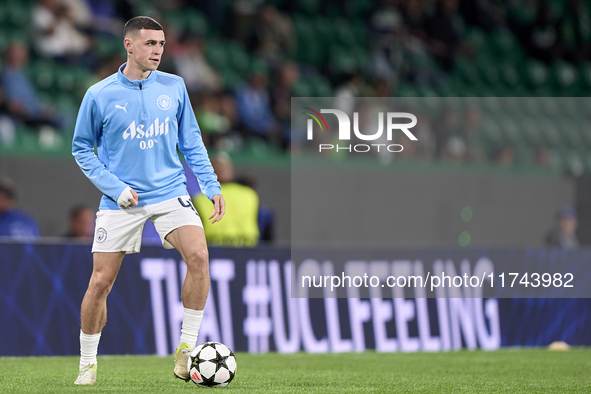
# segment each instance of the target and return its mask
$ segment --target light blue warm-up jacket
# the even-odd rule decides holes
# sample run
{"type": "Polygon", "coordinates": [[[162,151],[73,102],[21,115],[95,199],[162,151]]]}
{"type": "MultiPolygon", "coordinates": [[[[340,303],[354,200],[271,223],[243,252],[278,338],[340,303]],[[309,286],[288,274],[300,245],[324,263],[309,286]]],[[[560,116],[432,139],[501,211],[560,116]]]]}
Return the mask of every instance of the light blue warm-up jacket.
{"type": "Polygon", "coordinates": [[[221,194],[221,187],[213,170],[201,137],[201,133],[191,106],[184,82],[181,77],[153,70],[145,80],[132,81],[122,74],[124,63],[117,73],[90,87],[83,100],[77,118],[74,135],[72,153],[83,172],[104,195],[101,200],[99,209],[104,210],[120,209],[115,200],[128,185],[139,194],[139,206],[153,204],[177,197],[187,195],[186,180],[182,165],[177,154],[177,144],[197,178],[202,192],[210,199],[217,194],[221,194]],[[96,140],[98,157],[93,153],[96,140]]]}

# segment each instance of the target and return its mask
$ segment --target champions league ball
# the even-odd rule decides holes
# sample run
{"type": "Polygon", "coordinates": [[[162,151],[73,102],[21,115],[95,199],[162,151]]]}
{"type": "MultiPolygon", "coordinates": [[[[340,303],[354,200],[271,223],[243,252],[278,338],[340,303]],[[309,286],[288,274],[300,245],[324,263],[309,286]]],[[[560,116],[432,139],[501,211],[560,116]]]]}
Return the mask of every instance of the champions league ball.
{"type": "Polygon", "coordinates": [[[200,386],[215,387],[225,387],[231,382],[235,375],[237,367],[235,356],[231,350],[226,346],[218,342],[206,342],[192,350],[189,358],[187,367],[189,371],[191,380],[196,384],[200,386]]]}

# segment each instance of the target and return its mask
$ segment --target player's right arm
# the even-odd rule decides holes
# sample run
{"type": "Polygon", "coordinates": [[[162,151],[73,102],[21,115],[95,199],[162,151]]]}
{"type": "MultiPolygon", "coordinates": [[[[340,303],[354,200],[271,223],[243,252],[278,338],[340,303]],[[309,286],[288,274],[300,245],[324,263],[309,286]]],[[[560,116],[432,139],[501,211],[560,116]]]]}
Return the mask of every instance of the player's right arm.
{"type": "MultiPolygon", "coordinates": [[[[81,105],[76,122],[72,146],[72,153],[81,170],[96,187],[107,196],[116,201],[128,187],[128,186],[116,176],[110,172],[94,153],[94,146],[102,130],[102,115],[97,100],[89,89],[86,94],[81,105]]],[[[131,205],[137,205],[137,201],[131,205]]]]}

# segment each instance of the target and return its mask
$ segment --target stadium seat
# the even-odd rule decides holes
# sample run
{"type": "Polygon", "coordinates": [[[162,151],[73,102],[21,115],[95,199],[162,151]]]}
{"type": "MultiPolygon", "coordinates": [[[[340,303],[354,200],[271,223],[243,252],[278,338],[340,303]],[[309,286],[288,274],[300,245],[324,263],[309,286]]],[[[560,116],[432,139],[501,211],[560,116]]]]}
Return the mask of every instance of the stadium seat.
{"type": "Polygon", "coordinates": [[[548,97],[557,96],[556,90],[547,84],[546,86],[539,87],[534,89],[530,90],[531,93],[530,96],[535,97],[548,97]]]}
{"type": "Polygon", "coordinates": [[[453,87],[457,94],[457,97],[473,97],[475,96],[474,92],[475,90],[474,85],[470,84],[467,84],[462,82],[458,83],[454,81],[454,83],[453,87]]]}
{"type": "Polygon", "coordinates": [[[295,97],[313,97],[314,95],[313,87],[309,84],[308,83],[303,81],[299,81],[299,82],[295,84],[292,88],[292,96],[295,97]]]}
{"type": "Polygon", "coordinates": [[[317,97],[331,97],[333,93],[330,83],[326,78],[320,75],[318,75],[311,79],[312,96],[317,97]]]}
{"type": "Polygon", "coordinates": [[[400,83],[395,89],[395,94],[393,94],[397,97],[418,97],[419,93],[414,84],[402,83],[400,83]]]}
{"type": "Polygon", "coordinates": [[[516,67],[514,63],[510,62],[506,62],[501,64],[498,69],[500,74],[500,78],[503,83],[508,87],[514,89],[520,87],[521,81],[516,67]]]}
{"type": "Polygon", "coordinates": [[[324,16],[318,16],[313,19],[314,36],[314,40],[320,41],[323,47],[328,48],[330,47],[330,45],[336,42],[338,37],[338,33],[336,27],[337,26],[334,20],[324,16]]]}
{"type": "Polygon", "coordinates": [[[326,48],[322,46],[320,42],[318,40],[314,41],[310,41],[304,49],[304,53],[303,62],[309,64],[317,66],[322,66],[326,57],[326,48]]]}
{"type": "Polygon", "coordinates": [[[509,116],[505,114],[499,121],[500,126],[503,136],[503,140],[507,143],[511,145],[517,145],[523,141],[523,137],[520,125],[516,118],[509,116]]]}
{"type": "Polygon", "coordinates": [[[257,58],[253,58],[250,64],[249,72],[255,72],[263,74],[268,75],[269,71],[269,67],[266,62],[262,60],[257,58]]]}
{"type": "Polygon", "coordinates": [[[353,32],[354,37],[356,41],[356,44],[365,48],[369,48],[368,44],[369,42],[369,30],[362,20],[358,19],[354,19],[350,25],[353,32]]]}
{"type": "Polygon", "coordinates": [[[547,118],[540,121],[538,126],[539,126],[544,138],[545,146],[552,148],[558,147],[562,146],[562,140],[560,132],[558,125],[553,122],[551,118],[547,118]]]}
{"type": "Polygon", "coordinates": [[[522,71],[524,79],[528,82],[528,86],[533,89],[547,87],[549,80],[549,74],[548,67],[541,62],[536,60],[531,59],[526,62],[525,68],[522,71]]]}
{"type": "Polygon", "coordinates": [[[300,38],[312,39],[314,35],[314,28],[313,23],[310,18],[300,14],[296,14],[291,18],[292,22],[296,35],[300,38]]]}
{"type": "Polygon", "coordinates": [[[177,10],[171,9],[164,12],[164,17],[168,23],[172,26],[181,34],[188,29],[187,24],[188,20],[183,12],[177,10]]]}
{"type": "Polygon", "coordinates": [[[454,88],[453,84],[450,82],[446,82],[448,83],[443,83],[438,85],[434,87],[436,92],[439,97],[456,97],[458,96],[457,92],[454,88]]]}
{"type": "Polygon", "coordinates": [[[221,69],[225,67],[228,63],[227,54],[225,50],[225,46],[221,42],[217,40],[208,41],[205,53],[208,63],[215,69],[221,69]]]}
{"type": "Polygon", "coordinates": [[[490,59],[486,59],[478,62],[477,64],[478,72],[479,79],[486,83],[489,86],[498,86],[501,80],[500,73],[495,62],[490,59]]]}
{"type": "Polygon", "coordinates": [[[582,117],[586,116],[586,109],[581,109],[577,102],[580,101],[585,101],[584,99],[580,99],[575,97],[564,97],[556,101],[556,105],[559,106],[561,114],[568,119],[575,120],[579,121],[582,117]]]}
{"type": "MultiPolygon", "coordinates": [[[[442,100],[438,97],[436,92],[431,90],[424,90],[419,92],[423,96],[416,100],[412,100],[409,104],[418,103],[416,106],[410,105],[410,107],[421,108],[421,112],[434,117],[441,113],[442,109],[442,100]]],[[[446,105],[451,103],[452,99],[445,99],[446,105]]]]}
{"type": "Polygon", "coordinates": [[[18,2],[7,2],[5,10],[5,22],[7,22],[7,25],[13,28],[22,28],[27,26],[30,18],[30,7],[26,4],[18,2]]]}
{"type": "Polygon", "coordinates": [[[578,74],[577,70],[573,65],[562,61],[558,61],[553,64],[551,68],[552,78],[557,90],[557,94],[560,96],[569,96],[573,89],[570,89],[574,86],[578,79],[578,74]]]}
{"type": "Polygon", "coordinates": [[[585,170],[587,173],[591,173],[591,152],[587,151],[584,155],[583,158],[583,162],[585,170]]]}
{"type": "Polygon", "coordinates": [[[487,116],[488,117],[483,116],[482,125],[483,139],[486,145],[492,148],[502,146],[505,142],[503,134],[502,129],[496,118],[487,116]]]}
{"type": "Polygon", "coordinates": [[[37,88],[42,91],[49,91],[54,88],[55,84],[55,74],[53,71],[54,65],[51,61],[45,60],[41,60],[31,64],[28,68],[29,75],[32,81],[37,88]]]}
{"type": "Polygon", "coordinates": [[[508,8],[508,13],[511,19],[515,21],[518,24],[523,26],[531,24],[535,19],[537,11],[537,3],[533,2],[519,2],[521,3],[516,3],[508,8]]]}
{"type": "Polygon", "coordinates": [[[480,79],[477,68],[472,60],[462,56],[458,56],[455,60],[454,76],[456,76],[464,82],[468,84],[474,84],[479,83],[480,79]]]}
{"type": "Polygon", "coordinates": [[[549,0],[547,1],[550,5],[552,16],[553,18],[557,19],[561,18],[564,12],[565,4],[566,3],[562,0],[549,0]]]}
{"type": "Polygon", "coordinates": [[[580,121],[579,125],[581,133],[582,140],[586,149],[590,151],[591,153],[591,123],[586,119],[584,119],[580,121]]]}
{"type": "Polygon", "coordinates": [[[55,78],[55,88],[56,92],[72,94],[76,87],[76,79],[74,73],[69,70],[65,72],[60,72],[56,73],[55,78]]]}
{"type": "Polygon", "coordinates": [[[586,62],[582,64],[581,64],[578,71],[579,77],[580,82],[584,85],[585,88],[590,89],[591,87],[591,63],[587,62],[586,62]]]}
{"type": "MultiPolygon", "coordinates": [[[[406,66],[415,73],[422,73],[435,74],[440,72],[440,66],[430,54],[426,53],[415,53],[411,52],[406,54],[405,55],[406,66]]],[[[361,52],[366,53],[365,47],[358,46],[357,49],[361,52]]]]}
{"type": "Polygon", "coordinates": [[[250,66],[251,61],[249,56],[244,47],[240,43],[233,41],[228,43],[225,49],[226,51],[226,59],[230,61],[228,62],[229,66],[235,70],[240,74],[242,74],[248,70],[250,66]]]}
{"type": "Polygon", "coordinates": [[[350,50],[342,47],[334,46],[330,52],[330,68],[331,76],[337,78],[345,74],[355,71],[358,63],[356,57],[352,54],[350,50]]]}
{"type": "Polygon", "coordinates": [[[334,27],[339,43],[345,46],[351,46],[355,44],[355,40],[354,33],[349,22],[343,18],[339,18],[335,20],[334,27]]]}
{"type": "Polygon", "coordinates": [[[483,97],[483,98],[471,100],[471,104],[478,105],[482,112],[488,116],[493,116],[491,117],[498,118],[502,114],[505,107],[503,104],[503,100],[497,97],[483,97]]]}
{"type": "Polygon", "coordinates": [[[145,2],[139,2],[136,4],[136,8],[135,8],[137,15],[159,15],[160,12],[156,9],[153,3],[148,1],[143,1],[145,2]]]}
{"type": "Polygon", "coordinates": [[[329,1],[331,2],[324,2],[322,7],[323,11],[323,14],[330,18],[335,18],[343,15],[343,9],[342,5],[337,2],[329,1]]]}
{"type": "Polygon", "coordinates": [[[98,82],[97,77],[92,71],[84,67],[77,67],[72,70],[76,80],[76,91],[77,95],[81,100],[85,93],[88,88],[95,83],[98,82]]]}
{"type": "Polygon", "coordinates": [[[320,4],[320,0],[301,0],[297,2],[298,11],[308,15],[317,15],[319,14],[320,4]]]}
{"type": "Polygon", "coordinates": [[[5,29],[5,36],[7,41],[6,41],[5,45],[9,44],[10,42],[17,41],[24,42],[24,43],[28,42],[28,31],[26,27],[21,26],[5,29]]]}
{"type": "Polygon", "coordinates": [[[324,58],[324,54],[327,50],[327,47],[323,47],[322,38],[315,35],[316,28],[313,22],[306,18],[300,15],[293,18],[294,28],[298,41],[297,52],[295,57],[298,62],[307,64],[320,65],[324,58]]]}
{"type": "Polygon", "coordinates": [[[40,149],[39,146],[38,134],[36,130],[24,125],[16,125],[16,141],[17,149],[23,153],[34,152],[38,151],[40,149]]]}
{"type": "Polygon", "coordinates": [[[103,37],[96,41],[96,48],[95,53],[98,58],[106,58],[111,56],[117,53],[125,53],[122,46],[122,38],[118,37],[103,37]]]}
{"type": "Polygon", "coordinates": [[[224,87],[227,89],[233,90],[243,83],[243,80],[240,75],[230,68],[224,68],[219,71],[220,76],[224,82],[224,87]]]}
{"type": "Polygon", "coordinates": [[[540,128],[538,122],[534,117],[528,116],[522,116],[519,121],[521,129],[524,139],[529,146],[535,147],[539,147],[544,145],[544,137],[540,128]]]}
{"type": "MultiPolygon", "coordinates": [[[[0,26],[4,27],[5,26],[5,22],[7,18],[7,14],[6,5],[8,3],[2,2],[0,4],[0,26]]],[[[4,30],[3,28],[0,30],[4,30]]]]}
{"type": "Polygon", "coordinates": [[[274,5],[279,8],[283,7],[285,4],[287,0],[268,0],[267,3],[274,5]]]}
{"type": "Polygon", "coordinates": [[[250,138],[245,141],[244,148],[244,153],[248,155],[252,155],[254,157],[258,159],[264,159],[274,154],[273,148],[268,144],[258,138],[250,138]]]}
{"type": "Polygon", "coordinates": [[[349,18],[358,17],[368,18],[378,5],[376,1],[370,0],[347,0],[345,4],[345,12],[349,18]]]}
{"type": "Polygon", "coordinates": [[[565,162],[566,169],[569,174],[576,177],[580,176],[584,173],[585,169],[585,157],[581,155],[578,151],[574,150],[569,150],[563,158],[565,162]]]}
{"type": "Polygon", "coordinates": [[[351,51],[355,59],[356,65],[356,69],[363,74],[368,81],[373,78],[372,71],[372,66],[369,54],[366,48],[359,46],[352,46],[351,51]]]}
{"type": "Polygon", "coordinates": [[[76,99],[70,94],[60,94],[54,98],[53,103],[60,113],[65,114],[75,115],[77,113],[79,105],[76,99]]]}
{"type": "Polygon", "coordinates": [[[511,31],[506,29],[498,29],[489,34],[487,39],[487,43],[494,52],[499,55],[504,56],[508,53],[512,53],[520,49],[517,41],[515,37],[511,31]]]}
{"type": "Polygon", "coordinates": [[[567,118],[560,118],[557,122],[562,139],[565,146],[571,149],[577,149],[581,146],[583,142],[582,137],[580,133],[577,121],[567,118]]]}
{"type": "Polygon", "coordinates": [[[553,120],[557,119],[557,118],[562,115],[560,107],[557,106],[557,102],[554,98],[549,96],[540,97],[540,98],[536,100],[540,103],[542,112],[543,114],[553,120]]]}
{"type": "Polygon", "coordinates": [[[4,53],[10,40],[8,31],[4,29],[0,29],[0,53],[4,53]]]}
{"type": "Polygon", "coordinates": [[[207,20],[201,11],[192,8],[188,8],[181,13],[184,19],[183,24],[186,30],[197,36],[204,37],[208,34],[209,30],[209,26],[207,20]]]}
{"type": "Polygon", "coordinates": [[[526,113],[524,106],[524,100],[519,98],[507,97],[506,98],[498,97],[500,110],[500,115],[503,116],[506,114],[509,114],[516,117],[520,120],[526,113]]]}
{"type": "Polygon", "coordinates": [[[474,27],[466,29],[464,36],[464,41],[470,45],[475,51],[477,55],[482,53],[487,50],[487,42],[485,33],[481,29],[474,27]]]}
{"type": "Polygon", "coordinates": [[[520,83],[520,84],[511,89],[513,93],[512,96],[515,97],[531,97],[532,95],[531,91],[523,84],[520,83]]]}

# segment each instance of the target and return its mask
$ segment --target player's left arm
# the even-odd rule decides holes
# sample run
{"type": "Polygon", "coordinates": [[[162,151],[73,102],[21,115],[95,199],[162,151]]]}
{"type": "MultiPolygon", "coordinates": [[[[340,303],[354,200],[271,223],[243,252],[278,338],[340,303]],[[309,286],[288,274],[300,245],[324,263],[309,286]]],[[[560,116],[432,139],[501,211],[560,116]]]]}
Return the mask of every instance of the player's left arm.
{"type": "Polygon", "coordinates": [[[225,214],[225,207],[226,203],[222,195],[220,194],[216,194],[218,195],[213,196],[212,201],[214,206],[214,210],[212,214],[211,214],[209,218],[212,222],[212,224],[217,222],[221,220],[225,214]]]}
{"type": "Polygon", "coordinates": [[[203,143],[200,130],[195,117],[185,85],[182,82],[182,96],[180,105],[177,113],[178,127],[179,148],[185,157],[187,163],[197,178],[201,190],[214,205],[214,211],[210,218],[213,224],[222,219],[225,213],[225,202],[222,196],[221,187],[214,172],[205,147],[203,143]]]}

